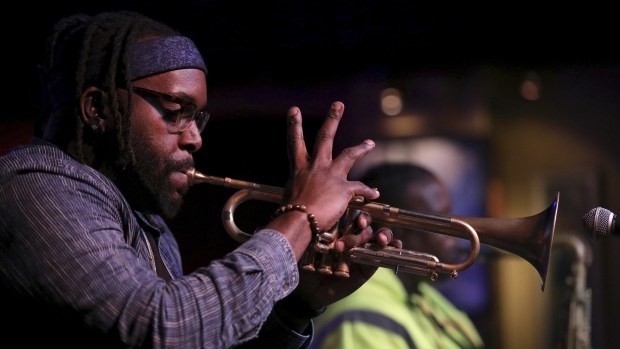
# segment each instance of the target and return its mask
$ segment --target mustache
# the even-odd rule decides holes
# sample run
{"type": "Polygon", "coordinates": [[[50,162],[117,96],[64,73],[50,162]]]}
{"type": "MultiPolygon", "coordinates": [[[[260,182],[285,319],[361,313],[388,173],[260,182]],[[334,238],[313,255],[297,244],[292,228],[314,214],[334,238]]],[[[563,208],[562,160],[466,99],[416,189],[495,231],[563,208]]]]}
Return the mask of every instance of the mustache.
{"type": "Polygon", "coordinates": [[[191,158],[187,158],[180,160],[174,160],[166,164],[166,168],[165,169],[167,173],[178,172],[185,173],[190,169],[194,167],[195,167],[195,163],[194,159],[190,157],[191,158]]]}

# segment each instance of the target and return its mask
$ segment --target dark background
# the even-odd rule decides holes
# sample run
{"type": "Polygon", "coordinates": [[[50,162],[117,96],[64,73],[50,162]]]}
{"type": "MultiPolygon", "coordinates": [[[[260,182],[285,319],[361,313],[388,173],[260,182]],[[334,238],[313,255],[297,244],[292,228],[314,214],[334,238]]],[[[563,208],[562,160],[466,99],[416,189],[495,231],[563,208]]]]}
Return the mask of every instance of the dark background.
{"type": "MultiPolygon", "coordinates": [[[[43,40],[53,22],[61,16],[80,11],[90,13],[98,10],[121,9],[136,10],[168,23],[194,39],[206,56],[210,70],[209,81],[215,91],[218,86],[246,86],[266,82],[292,88],[320,82],[326,85],[363,72],[378,71],[396,77],[418,71],[433,69],[459,69],[486,64],[492,64],[508,68],[545,67],[561,65],[617,66],[618,27],[613,18],[614,11],[603,6],[546,6],[524,3],[506,5],[430,2],[400,0],[366,1],[209,1],[190,0],[168,1],[111,1],[102,2],[62,1],[38,5],[22,2],[15,3],[12,10],[5,10],[3,49],[4,73],[17,79],[5,80],[5,89],[20,91],[10,101],[16,105],[30,104],[32,85],[28,78],[42,54],[43,40]]],[[[6,113],[8,118],[23,118],[15,113],[6,113]]]]}
{"type": "MultiPolygon", "coordinates": [[[[206,173],[274,185],[284,185],[288,172],[288,160],[286,156],[284,115],[291,105],[301,106],[307,142],[311,148],[313,136],[331,101],[351,97],[351,85],[379,78],[398,84],[410,76],[440,73],[465,90],[467,82],[463,77],[485,66],[505,73],[482,91],[499,117],[497,121],[507,123],[530,109],[509,93],[519,73],[533,70],[546,72],[557,85],[572,83],[572,90],[555,96],[570,111],[549,116],[551,123],[579,134],[616,159],[620,152],[617,130],[620,106],[620,56],[617,45],[620,32],[614,10],[597,4],[573,6],[567,3],[545,6],[539,3],[485,4],[385,0],[381,1],[143,1],[131,0],[100,3],[69,1],[42,4],[14,3],[11,10],[4,10],[2,53],[3,57],[4,109],[0,119],[0,149],[4,151],[12,144],[27,141],[36,106],[36,64],[43,56],[44,40],[54,22],[62,16],[80,11],[89,12],[112,9],[136,10],[169,24],[194,40],[205,56],[209,70],[209,107],[213,117],[203,135],[203,149],[196,156],[197,168],[206,173]],[[597,112],[571,102],[584,96],[598,104],[597,112]],[[571,72],[558,78],[560,70],[571,72]]],[[[233,249],[237,245],[223,230],[219,222],[221,206],[233,190],[204,185],[191,190],[182,213],[170,225],[177,232],[187,272],[233,249]]],[[[616,312],[608,310],[620,289],[617,281],[618,243],[595,246],[596,255],[591,284],[595,291],[593,327],[593,341],[595,349],[619,347],[620,339],[613,327],[616,312]]],[[[347,112],[339,131],[335,152],[368,136],[380,138],[368,116],[347,120],[347,112]]],[[[601,181],[600,204],[620,212],[611,190],[601,181]]],[[[243,214],[268,218],[272,208],[263,205],[241,210],[239,221],[243,223],[243,214]]],[[[347,104],[347,111],[373,113],[376,106],[358,102],[347,104]]],[[[489,333],[496,328],[489,325],[485,330],[492,348],[500,333],[489,333]]],[[[552,111],[556,104],[537,105],[540,110],[552,111]]],[[[532,214],[545,207],[535,207],[532,214]]]]}

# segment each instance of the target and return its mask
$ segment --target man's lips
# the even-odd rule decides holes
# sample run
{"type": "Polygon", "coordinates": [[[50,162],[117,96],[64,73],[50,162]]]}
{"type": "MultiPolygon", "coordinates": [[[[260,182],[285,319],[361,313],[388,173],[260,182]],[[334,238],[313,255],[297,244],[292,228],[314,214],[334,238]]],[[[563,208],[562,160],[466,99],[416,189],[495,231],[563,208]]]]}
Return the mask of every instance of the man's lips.
{"type": "Polygon", "coordinates": [[[183,193],[188,185],[188,177],[185,172],[181,171],[175,171],[170,174],[170,180],[172,185],[176,190],[183,193]]]}

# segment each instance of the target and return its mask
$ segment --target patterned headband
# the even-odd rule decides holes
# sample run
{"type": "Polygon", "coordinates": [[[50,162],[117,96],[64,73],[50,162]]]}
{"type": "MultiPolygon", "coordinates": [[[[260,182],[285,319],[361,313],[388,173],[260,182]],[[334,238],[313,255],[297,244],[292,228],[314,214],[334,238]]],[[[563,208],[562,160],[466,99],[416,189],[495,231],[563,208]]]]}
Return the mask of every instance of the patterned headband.
{"type": "Polygon", "coordinates": [[[137,80],[152,75],[174,70],[190,68],[195,68],[200,69],[207,73],[207,69],[201,54],[191,39],[183,36],[170,36],[166,37],[160,37],[134,43],[129,52],[129,60],[128,73],[131,80],[137,80]]]}

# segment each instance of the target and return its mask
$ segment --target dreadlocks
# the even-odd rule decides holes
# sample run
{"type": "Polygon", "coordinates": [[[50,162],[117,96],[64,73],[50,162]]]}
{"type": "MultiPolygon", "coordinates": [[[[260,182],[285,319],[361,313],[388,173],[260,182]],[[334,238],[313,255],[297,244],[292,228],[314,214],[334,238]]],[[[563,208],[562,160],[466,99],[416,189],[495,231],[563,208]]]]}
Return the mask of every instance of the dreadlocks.
{"type": "MultiPolygon", "coordinates": [[[[119,104],[117,88],[126,88],[130,92],[132,84],[127,72],[128,46],[148,36],[165,36],[178,35],[177,31],[163,24],[135,12],[121,11],[101,13],[95,16],[80,14],[68,17],[56,24],[48,40],[46,61],[39,67],[43,86],[42,90],[41,119],[35,131],[38,135],[65,148],[81,162],[85,162],[84,151],[85,129],[81,120],[79,103],[80,97],[85,88],[94,86],[106,91],[108,105],[116,132],[114,133],[119,154],[115,163],[122,168],[133,159],[127,150],[127,139],[129,131],[131,109],[122,114],[119,104]]],[[[131,91],[128,96],[131,102],[131,91]]]]}

